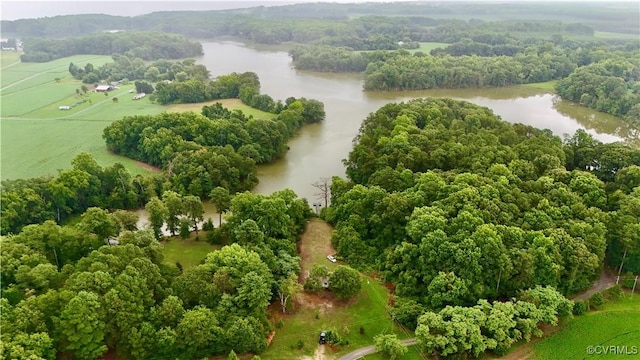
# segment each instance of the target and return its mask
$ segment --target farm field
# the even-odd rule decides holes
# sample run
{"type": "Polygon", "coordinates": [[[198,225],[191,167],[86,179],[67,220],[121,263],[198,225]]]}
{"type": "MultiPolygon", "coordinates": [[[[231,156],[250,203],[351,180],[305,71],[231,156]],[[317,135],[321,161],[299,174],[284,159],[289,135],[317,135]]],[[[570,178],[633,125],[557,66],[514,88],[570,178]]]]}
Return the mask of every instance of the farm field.
{"type": "MultiPolygon", "coordinates": [[[[81,97],[76,91],[83,85],[68,73],[69,62],[82,66],[89,62],[98,67],[112,60],[107,56],[73,56],[45,63],[16,63],[19,59],[16,52],[5,52],[0,55],[2,67],[0,93],[2,100],[0,111],[1,125],[0,138],[2,158],[0,176],[1,180],[55,175],[59,169],[69,168],[73,158],[80,152],[90,152],[101,166],[107,166],[120,161],[133,175],[151,173],[152,169],[133,160],[108,152],[102,138],[102,130],[112,122],[128,115],[152,115],[167,111],[200,111],[203,105],[216,102],[164,106],[152,103],[148,98],[133,101],[131,92],[134,88],[133,84],[122,86],[106,95],[89,91],[81,97]],[[69,110],[60,110],[59,106],[69,106],[78,105],[69,110]]],[[[239,109],[254,117],[267,118],[273,115],[246,106],[236,99],[223,100],[223,105],[231,109],[239,109]]]]}
{"type": "Polygon", "coordinates": [[[585,358],[594,359],[635,358],[640,355],[640,300],[640,294],[632,295],[625,292],[625,298],[607,303],[596,311],[591,311],[581,316],[575,317],[562,324],[562,330],[541,341],[534,345],[535,359],[541,360],[552,359],[564,359],[585,358]],[[630,355],[588,353],[590,346],[619,346],[621,351],[626,350],[630,355]],[[635,345],[635,356],[631,356],[633,351],[635,345]]]}

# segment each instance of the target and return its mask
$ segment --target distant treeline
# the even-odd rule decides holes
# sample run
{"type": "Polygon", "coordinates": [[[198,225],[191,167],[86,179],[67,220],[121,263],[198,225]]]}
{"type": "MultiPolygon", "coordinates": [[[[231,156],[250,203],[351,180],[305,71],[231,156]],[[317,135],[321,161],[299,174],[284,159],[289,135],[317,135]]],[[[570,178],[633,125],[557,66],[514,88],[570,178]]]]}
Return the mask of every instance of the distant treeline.
{"type": "MultiPolygon", "coordinates": [[[[21,37],[62,37],[75,36],[107,30],[149,30],[179,33],[190,37],[201,38],[225,35],[238,36],[258,42],[290,41],[307,42],[327,36],[345,35],[346,31],[358,34],[371,31],[371,27],[385,29],[379,34],[390,34],[395,30],[412,33],[412,27],[432,27],[445,22],[449,19],[494,21],[500,19],[517,21],[526,20],[548,20],[586,24],[596,30],[638,34],[639,16],[637,8],[633,3],[619,3],[615,8],[605,3],[594,3],[577,5],[570,3],[517,3],[503,4],[455,3],[439,4],[416,2],[412,3],[374,4],[302,4],[219,11],[182,12],[178,11],[160,12],[133,17],[98,15],[74,15],[35,19],[26,19],[0,22],[3,34],[15,34],[21,37]],[[380,16],[385,16],[386,21],[380,22],[380,16]]],[[[557,30],[550,28],[549,33],[557,30]]]]}
{"type": "Polygon", "coordinates": [[[62,39],[32,38],[24,40],[24,54],[20,56],[22,62],[45,62],[64,57],[81,54],[109,55],[120,54],[135,58],[140,58],[144,60],[175,59],[198,56],[203,54],[201,43],[191,41],[179,35],[156,32],[118,32],[114,33],[101,33],[78,37],[62,39]]]}

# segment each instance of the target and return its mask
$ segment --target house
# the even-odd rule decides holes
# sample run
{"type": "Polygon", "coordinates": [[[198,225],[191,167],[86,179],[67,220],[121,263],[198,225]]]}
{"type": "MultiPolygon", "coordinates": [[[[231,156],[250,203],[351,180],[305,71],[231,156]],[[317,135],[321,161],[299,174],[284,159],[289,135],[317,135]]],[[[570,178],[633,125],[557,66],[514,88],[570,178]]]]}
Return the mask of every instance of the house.
{"type": "Polygon", "coordinates": [[[143,98],[147,95],[144,93],[139,93],[134,96],[133,95],[133,100],[138,100],[143,98]]]}
{"type": "Polygon", "coordinates": [[[97,92],[106,92],[114,90],[114,87],[110,85],[100,85],[95,88],[96,93],[97,92]]]}

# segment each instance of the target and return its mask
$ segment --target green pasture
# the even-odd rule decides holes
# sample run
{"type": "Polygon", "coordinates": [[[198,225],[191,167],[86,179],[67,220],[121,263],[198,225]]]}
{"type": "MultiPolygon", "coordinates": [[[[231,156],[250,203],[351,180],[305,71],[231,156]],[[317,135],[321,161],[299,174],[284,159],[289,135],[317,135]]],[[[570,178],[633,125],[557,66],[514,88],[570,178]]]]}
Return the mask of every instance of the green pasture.
{"type": "Polygon", "coordinates": [[[421,52],[425,54],[429,54],[431,50],[439,48],[444,48],[450,45],[451,44],[446,43],[432,42],[420,42],[420,47],[416,49],[412,49],[408,50],[409,52],[413,54],[417,52],[421,52]]]}
{"type": "Polygon", "coordinates": [[[640,357],[640,294],[633,295],[626,293],[624,298],[604,304],[599,310],[575,317],[562,324],[562,330],[556,333],[534,345],[535,358],[540,360],[547,359],[581,359],[585,358],[594,359],[635,358],[640,357]],[[589,346],[602,346],[607,347],[612,346],[625,347],[630,353],[634,345],[637,350],[636,356],[609,354],[588,354],[589,346]]]}
{"type": "Polygon", "coordinates": [[[555,87],[558,81],[556,80],[550,80],[550,81],[535,83],[531,83],[520,85],[523,86],[538,89],[539,89],[547,91],[551,93],[555,93],[555,87]]]}
{"type": "Polygon", "coordinates": [[[205,237],[203,232],[200,232],[199,241],[195,240],[196,236],[194,233],[189,239],[183,239],[177,236],[169,238],[166,242],[163,242],[163,251],[165,263],[175,264],[178,262],[186,269],[198,265],[201,261],[205,259],[207,254],[213,251],[221,248],[221,246],[216,246],[209,243],[204,240],[205,237]]]}
{"type": "Polygon", "coordinates": [[[9,65],[16,66],[20,61],[20,54],[17,52],[9,52],[4,51],[0,52],[0,69],[5,70],[5,67],[8,67],[9,65]]]}
{"type": "MultiPolygon", "coordinates": [[[[425,359],[420,353],[417,346],[413,345],[408,347],[407,353],[403,356],[398,358],[398,360],[421,360],[425,359]]],[[[377,353],[370,355],[366,356],[362,359],[371,360],[388,360],[388,358],[385,354],[381,353],[377,353]]]]}
{"type": "MultiPolygon", "coordinates": [[[[21,63],[12,65],[17,59],[13,52],[9,53],[3,52],[0,56],[3,58],[7,56],[7,61],[10,66],[5,67],[3,60],[0,82],[0,90],[3,96],[16,92],[21,92],[39,85],[46,85],[51,83],[55,83],[55,78],[63,79],[68,78],[72,78],[68,71],[69,63],[72,62],[77,65],[82,67],[89,63],[93,64],[96,68],[113,61],[110,56],[85,55],[79,55],[55,60],[50,62],[42,63],[21,63]]],[[[81,87],[79,81],[77,87],[81,87]]]]}
{"type": "MultiPolygon", "coordinates": [[[[203,105],[215,103],[185,104],[164,106],[150,102],[149,97],[138,100],[132,100],[133,84],[125,85],[107,94],[89,91],[85,94],[76,92],[83,84],[68,73],[69,62],[82,66],[89,62],[98,67],[112,60],[107,56],[75,56],[44,63],[15,63],[20,59],[15,52],[2,52],[0,56],[2,63],[0,93],[1,97],[0,116],[0,150],[2,158],[0,169],[1,180],[44,176],[57,174],[57,170],[69,168],[73,158],[80,152],[90,152],[101,166],[108,166],[119,161],[133,174],[146,174],[153,170],[135,161],[108,152],[102,138],[102,130],[112,122],[128,115],[152,115],[167,111],[200,111],[203,105]],[[59,106],[66,105],[71,106],[83,100],[87,100],[69,110],[59,110],[59,106]]],[[[239,109],[248,114],[260,118],[269,118],[274,115],[248,107],[235,98],[221,101],[228,109],[239,109]]]]}

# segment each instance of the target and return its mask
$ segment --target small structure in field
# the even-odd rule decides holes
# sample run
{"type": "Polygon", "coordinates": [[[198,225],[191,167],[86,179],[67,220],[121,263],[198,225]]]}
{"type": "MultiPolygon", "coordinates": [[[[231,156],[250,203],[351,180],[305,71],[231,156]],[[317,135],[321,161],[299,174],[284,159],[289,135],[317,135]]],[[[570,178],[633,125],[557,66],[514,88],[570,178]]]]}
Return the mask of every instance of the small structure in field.
{"type": "Polygon", "coordinates": [[[110,85],[100,85],[95,88],[96,93],[97,92],[106,92],[114,90],[114,87],[110,85]]]}
{"type": "Polygon", "coordinates": [[[138,100],[143,98],[147,95],[143,92],[141,93],[137,93],[137,94],[133,96],[133,100],[138,100]]]}
{"type": "Polygon", "coordinates": [[[69,110],[73,107],[66,105],[61,105],[63,106],[59,106],[59,110],[69,110]]]}

